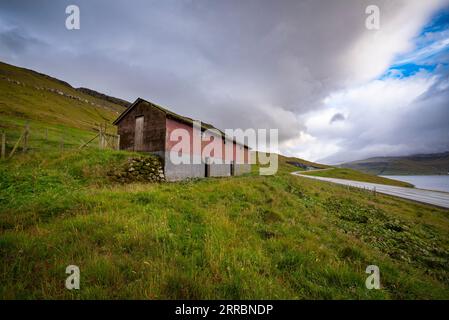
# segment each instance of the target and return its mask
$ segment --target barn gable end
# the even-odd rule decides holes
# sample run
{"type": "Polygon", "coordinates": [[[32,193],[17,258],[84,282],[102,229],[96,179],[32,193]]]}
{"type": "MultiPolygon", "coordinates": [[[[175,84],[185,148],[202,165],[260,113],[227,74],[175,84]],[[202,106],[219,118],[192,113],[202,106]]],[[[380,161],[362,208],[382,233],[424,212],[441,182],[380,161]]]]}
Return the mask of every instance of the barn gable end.
{"type": "Polygon", "coordinates": [[[157,108],[151,107],[150,103],[140,99],[131,105],[114,123],[118,126],[118,133],[120,136],[120,150],[137,151],[150,152],[162,155],[165,151],[166,121],[166,114],[157,108]],[[142,119],[143,116],[143,125],[141,134],[142,142],[140,147],[136,140],[140,140],[136,135],[136,125],[140,126],[138,118],[142,119]]]}

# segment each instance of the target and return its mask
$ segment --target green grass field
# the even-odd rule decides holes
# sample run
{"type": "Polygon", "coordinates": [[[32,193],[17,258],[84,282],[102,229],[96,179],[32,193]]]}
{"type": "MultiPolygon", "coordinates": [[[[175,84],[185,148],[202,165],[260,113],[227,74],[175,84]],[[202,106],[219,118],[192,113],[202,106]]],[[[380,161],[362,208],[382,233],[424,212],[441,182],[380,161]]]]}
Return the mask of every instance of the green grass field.
{"type": "Polygon", "coordinates": [[[268,299],[410,299],[449,298],[448,268],[449,248],[449,219],[447,211],[382,195],[375,196],[362,190],[351,190],[338,186],[293,176],[285,172],[274,176],[259,176],[252,174],[240,177],[157,184],[116,184],[108,180],[108,171],[122,165],[131,154],[115,151],[86,150],[82,152],[63,152],[31,153],[0,164],[0,252],[1,256],[0,297],[4,299],[91,299],[117,298],[158,299],[268,299]],[[71,264],[79,265],[81,272],[81,289],[75,292],[64,289],[65,267],[71,264]],[[381,272],[382,290],[365,289],[365,268],[372,264],[379,265],[381,272]]]}
{"type": "Polygon", "coordinates": [[[25,86],[0,79],[0,129],[6,130],[9,152],[27,120],[31,126],[30,149],[27,153],[18,152],[11,160],[0,161],[0,299],[13,299],[267,299],[449,299],[449,220],[448,211],[387,196],[294,176],[289,173],[299,169],[286,163],[302,160],[280,157],[280,169],[276,176],[258,176],[256,164],[251,174],[229,178],[214,178],[161,184],[139,183],[118,184],[107,174],[122,167],[134,153],[89,148],[79,151],[77,146],[96,134],[95,122],[113,121],[119,106],[95,107],[51,92],[33,89],[34,85],[58,88],[74,94],[69,87],[47,77],[0,63],[0,75],[23,82],[25,86]],[[81,273],[80,291],[65,290],[66,267],[73,264],[79,266],[81,273]],[[380,266],[381,290],[368,290],[365,286],[367,265],[380,266]],[[63,151],[58,150],[62,134],[66,145],[63,151]],[[47,140],[44,133],[48,129],[47,140]]]}
{"type": "Polygon", "coordinates": [[[334,178],[344,179],[351,180],[374,183],[396,186],[405,187],[413,187],[413,185],[405,182],[400,181],[363,173],[355,170],[343,168],[333,168],[325,170],[319,171],[303,172],[303,174],[314,176],[334,178]]]}

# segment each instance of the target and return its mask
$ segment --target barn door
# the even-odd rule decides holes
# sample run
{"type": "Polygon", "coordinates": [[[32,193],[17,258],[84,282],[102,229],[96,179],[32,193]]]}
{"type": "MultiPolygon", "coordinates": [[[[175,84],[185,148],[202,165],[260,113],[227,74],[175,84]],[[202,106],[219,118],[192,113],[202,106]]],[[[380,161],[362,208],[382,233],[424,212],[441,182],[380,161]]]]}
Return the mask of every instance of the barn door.
{"type": "Polygon", "coordinates": [[[205,159],[205,177],[210,177],[210,166],[209,159],[207,156],[205,159]]]}
{"type": "Polygon", "coordinates": [[[144,127],[144,116],[140,116],[135,118],[135,134],[134,151],[143,151],[144,149],[143,137],[144,127]]]}

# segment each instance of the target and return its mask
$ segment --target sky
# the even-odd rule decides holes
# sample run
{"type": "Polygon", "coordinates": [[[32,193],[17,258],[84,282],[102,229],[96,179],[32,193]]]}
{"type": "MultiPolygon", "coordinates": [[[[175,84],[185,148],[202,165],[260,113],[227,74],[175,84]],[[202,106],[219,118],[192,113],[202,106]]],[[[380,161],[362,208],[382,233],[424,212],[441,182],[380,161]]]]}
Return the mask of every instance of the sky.
{"type": "Polygon", "coordinates": [[[395,156],[449,151],[449,0],[298,0],[294,1],[248,0],[178,0],[150,1],[146,0],[88,1],[17,0],[0,2],[0,60],[51,75],[78,87],[82,86],[131,101],[140,97],[167,107],[175,112],[211,123],[222,129],[238,128],[279,129],[279,150],[282,154],[333,164],[376,156],[395,156]],[[80,30],[67,30],[65,8],[73,3],[80,8],[80,30]],[[367,29],[365,22],[369,15],[365,11],[368,5],[376,5],[380,11],[379,29],[367,29]]]}

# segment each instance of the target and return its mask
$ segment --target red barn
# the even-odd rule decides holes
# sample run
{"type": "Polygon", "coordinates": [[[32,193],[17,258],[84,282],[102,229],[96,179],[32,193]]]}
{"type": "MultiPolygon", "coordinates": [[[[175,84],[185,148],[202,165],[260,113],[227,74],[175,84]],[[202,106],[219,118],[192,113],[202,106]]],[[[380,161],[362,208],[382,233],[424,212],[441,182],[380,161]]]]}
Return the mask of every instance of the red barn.
{"type": "Polygon", "coordinates": [[[250,154],[248,145],[237,142],[234,138],[227,136],[221,131],[209,124],[203,123],[199,126],[195,126],[195,120],[179,115],[153,103],[138,98],[135,102],[124,111],[113,123],[118,126],[118,133],[120,137],[120,149],[124,150],[153,153],[161,157],[164,161],[164,172],[167,180],[179,180],[187,178],[196,178],[212,176],[226,176],[239,175],[250,171],[250,154]],[[176,129],[180,129],[189,135],[187,148],[179,149],[179,139],[172,139],[180,130],[176,129]],[[182,164],[173,161],[174,157],[185,159],[182,164]],[[204,156],[205,151],[210,149],[213,143],[213,150],[204,156]],[[195,140],[195,136],[201,139],[195,140]],[[195,145],[198,140],[199,144],[195,145]]]}

